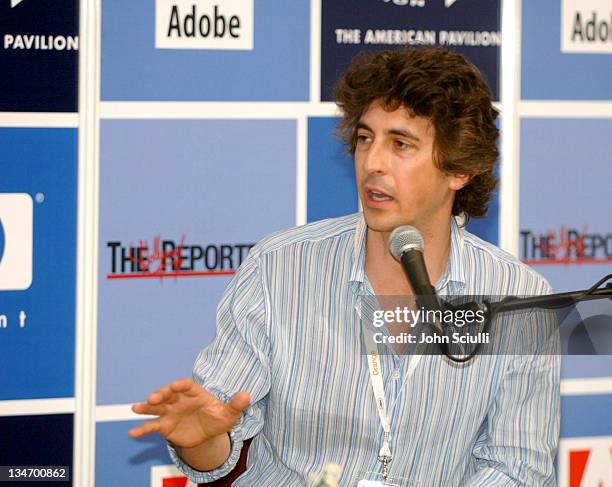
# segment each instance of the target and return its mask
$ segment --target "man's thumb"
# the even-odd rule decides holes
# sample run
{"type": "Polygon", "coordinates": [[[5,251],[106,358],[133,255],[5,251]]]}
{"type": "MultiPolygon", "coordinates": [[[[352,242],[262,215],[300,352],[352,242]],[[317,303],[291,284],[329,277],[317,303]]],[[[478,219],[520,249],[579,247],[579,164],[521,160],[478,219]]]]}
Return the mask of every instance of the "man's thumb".
{"type": "Polygon", "coordinates": [[[227,404],[228,408],[234,413],[238,415],[242,413],[245,408],[250,404],[250,394],[247,392],[240,392],[235,395],[232,398],[227,404]]]}

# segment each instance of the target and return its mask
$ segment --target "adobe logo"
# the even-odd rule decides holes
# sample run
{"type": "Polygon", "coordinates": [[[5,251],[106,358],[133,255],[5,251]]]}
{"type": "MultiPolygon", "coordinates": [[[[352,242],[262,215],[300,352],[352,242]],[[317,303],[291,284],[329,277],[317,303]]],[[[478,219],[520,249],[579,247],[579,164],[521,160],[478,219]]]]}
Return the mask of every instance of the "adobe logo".
{"type": "Polygon", "coordinates": [[[562,438],[560,442],[559,455],[559,487],[612,487],[612,436],[606,437],[562,438]]]}
{"type": "Polygon", "coordinates": [[[31,196],[25,193],[0,193],[0,291],[7,290],[24,290],[29,288],[32,282],[33,227],[33,202],[31,196]]]}

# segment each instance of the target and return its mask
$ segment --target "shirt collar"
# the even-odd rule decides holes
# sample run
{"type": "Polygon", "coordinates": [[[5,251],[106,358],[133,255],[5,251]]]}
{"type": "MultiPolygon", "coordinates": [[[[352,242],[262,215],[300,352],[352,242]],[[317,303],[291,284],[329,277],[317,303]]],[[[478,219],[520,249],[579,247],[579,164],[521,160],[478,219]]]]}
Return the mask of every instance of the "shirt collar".
{"type": "Polygon", "coordinates": [[[463,229],[459,227],[455,217],[451,217],[450,221],[451,231],[449,256],[444,274],[436,284],[436,291],[440,291],[448,286],[448,294],[452,294],[465,287],[466,283],[465,279],[463,255],[464,242],[463,229]]]}
{"type": "Polygon", "coordinates": [[[349,282],[355,291],[359,291],[365,280],[365,250],[367,227],[362,212],[359,215],[355,232],[354,245],[353,253],[354,257],[350,274],[349,282]]]}
{"type": "MultiPolygon", "coordinates": [[[[448,286],[448,294],[454,293],[465,287],[465,276],[462,263],[463,247],[464,243],[463,230],[458,225],[455,217],[451,217],[450,223],[451,229],[449,258],[447,264],[444,274],[436,284],[436,291],[440,291],[448,286]]],[[[365,280],[365,250],[367,227],[363,214],[361,213],[356,226],[354,242],[354,257],[350,274],[349,282],[352,288],[357,291],[361,290],[365,280]]]]}

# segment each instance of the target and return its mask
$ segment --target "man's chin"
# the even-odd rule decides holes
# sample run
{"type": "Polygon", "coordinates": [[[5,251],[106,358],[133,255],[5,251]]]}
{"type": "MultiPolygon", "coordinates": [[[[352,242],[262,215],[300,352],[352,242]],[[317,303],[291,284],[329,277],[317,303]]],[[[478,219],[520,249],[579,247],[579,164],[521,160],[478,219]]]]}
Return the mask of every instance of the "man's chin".
{"type": "Polygon", "coordinates": [[[374,215],[367,211],[364,211],[364,217],[369,230],[382,233],[389,233],[399,226],[409,224],[411,224],[398,218],[393,218],[388,215],[374,215]]]}

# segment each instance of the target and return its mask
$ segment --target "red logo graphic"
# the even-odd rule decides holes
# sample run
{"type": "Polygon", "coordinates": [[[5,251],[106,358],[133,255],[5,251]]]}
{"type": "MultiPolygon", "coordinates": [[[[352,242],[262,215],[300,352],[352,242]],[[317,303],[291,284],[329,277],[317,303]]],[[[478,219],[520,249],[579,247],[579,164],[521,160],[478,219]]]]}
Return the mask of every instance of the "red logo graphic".
{"type": "Polygon", "coordinates": [[[151,467],[151,481],[150,486],[153,487],[198,487],[181,473],[178,470],[174,465],[159,465],[151,467]]]}
{"type": "Polygon", "coordinates": [[[612,263],[612,233],[605,234],[597,233],[589,233],[587,227],[583,227],[581,231],[561,226],[558,231],[550,229],[543,234],[538,234],[530,230],[524,230],[520,231],[522,259],[527,265],[559,264],[593,264],[612,263]]]}
{"type": "Polygon", "coordinates": [[[561,439],[559,455],[559,487],[612,487],[612,437],[577,438],[561,439]]]}
{"type": "Polygon", "coordinates": [[[186,487],[188,481],[187,477],[182,477],[164,478],[163,481],[163,487],[186,487]]]}
{"type": "Polygon", "coordinates": [[[125,246],[119,241],[113,241],[107,242],[107,247],[110,251],[111,263],[111,272],[107,275],[107,279],[158,278],[179,277],[216,276],[233,275],[254,244],[229,244],[187,245],[185,235],[177,242],[173,240],[162,240],[159,235],[153,238],[152,244],[144,240],[140,241],[137,246],[131,245],[125,246]]]}

